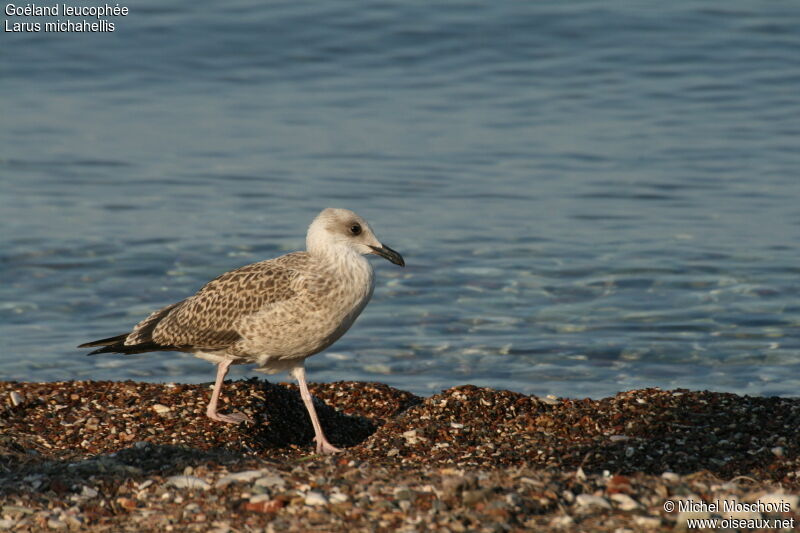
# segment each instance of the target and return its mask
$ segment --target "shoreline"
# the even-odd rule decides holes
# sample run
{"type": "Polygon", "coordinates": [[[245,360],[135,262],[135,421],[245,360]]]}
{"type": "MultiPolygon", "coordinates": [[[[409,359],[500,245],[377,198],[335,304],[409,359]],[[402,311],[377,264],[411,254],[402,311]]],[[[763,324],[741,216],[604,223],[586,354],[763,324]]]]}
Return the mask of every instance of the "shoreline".
{"type": "Polygon", "coordinates": [[[605,399],[553,399],[464,385],[424,398],[377,383],[341,382],[310,385],[324,429],[333,444],[347,448],[340,455],[313,455],[313,431],[296,387],[253,378],[224,384],[221,411],[241,410],[257,421],[239,426],[216,423],[204,417],[210,389],[207,385],[159,384],[128,381],[0,382],[0,527],[23,531],[54,529],[93,531],[301,531],[308,526],[327,531],[482,531],[567,530],[571,531],[670,530],[693,518],[726,518],[703,503],[736,500],[728,519],[791,520],[800,528],[800,398],[752,397],[725,393],[648,389],[627,391],[605,399]],[[667,499],[679,506],[671,513],[664,510],[667,499]]]}

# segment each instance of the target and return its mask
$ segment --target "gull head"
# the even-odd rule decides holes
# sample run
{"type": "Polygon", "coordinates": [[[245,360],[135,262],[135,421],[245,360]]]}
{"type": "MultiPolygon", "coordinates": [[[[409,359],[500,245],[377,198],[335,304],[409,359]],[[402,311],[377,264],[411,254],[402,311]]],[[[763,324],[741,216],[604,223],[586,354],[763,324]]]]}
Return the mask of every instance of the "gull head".
{"type": "Polygon", "coordinates": [[[316,217],[309,227],[306,240],[308,253],[326,255],[330,254],[355,253],[362,255],[372,254],[381,256],[397,265],[404,266],[404,261],[401,255],[397,252],[379,241],[366,221],[354,212],[346,209],[326,208],[316,217]]]}

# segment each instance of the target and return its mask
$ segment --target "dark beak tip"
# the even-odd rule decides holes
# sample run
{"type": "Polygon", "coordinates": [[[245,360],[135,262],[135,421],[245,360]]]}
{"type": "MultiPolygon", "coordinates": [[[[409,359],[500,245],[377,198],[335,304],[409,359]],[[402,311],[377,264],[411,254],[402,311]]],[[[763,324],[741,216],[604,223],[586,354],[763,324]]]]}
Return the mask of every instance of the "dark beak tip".
{"type": "Polygon", "coordinates": [[[370,246],[373,250],[376,255],[383,257],[394,264],[405,267],[405,263],[403,257],[397,252],[389,247],[384,245],[383,247],[378,247],[370,246]]]}

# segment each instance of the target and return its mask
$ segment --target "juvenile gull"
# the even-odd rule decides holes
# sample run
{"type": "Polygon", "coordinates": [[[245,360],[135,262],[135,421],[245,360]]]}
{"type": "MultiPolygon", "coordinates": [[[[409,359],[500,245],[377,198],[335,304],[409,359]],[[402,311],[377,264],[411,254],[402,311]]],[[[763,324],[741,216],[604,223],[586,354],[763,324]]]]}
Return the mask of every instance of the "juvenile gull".
{"type": "Polygon", "coordinates": [[[222,384],[231,364],[258,364],[258,371],[273,373],[286,370],[298,380],[301,396],[311,418],[318,454],[341,451],[328,442],[320,425],[306,381],[304,363],[306,358],[326,349],[348,330],[371,298],[374,287],[373,268],[363,255],[372,254],[379,255],[400,266],[405,266],[400,254],[379,242],[365,220],[350,210],[327,208],[316,217],[308,229],[306,240],[307,251],[290,253],[277,258],[244,266],[226,273],[208,283],[193,296],[152,313],[128,333],[83,344],[79,348],[103,346],[89,354],[112,353],[134,354],[155,351],[177,351],[188,352],[218,365],[216,380],[207,411],[209,417],[218,421],[237,423],[251,420],[243,413],[221,414],[216,410],[222,384]]]}

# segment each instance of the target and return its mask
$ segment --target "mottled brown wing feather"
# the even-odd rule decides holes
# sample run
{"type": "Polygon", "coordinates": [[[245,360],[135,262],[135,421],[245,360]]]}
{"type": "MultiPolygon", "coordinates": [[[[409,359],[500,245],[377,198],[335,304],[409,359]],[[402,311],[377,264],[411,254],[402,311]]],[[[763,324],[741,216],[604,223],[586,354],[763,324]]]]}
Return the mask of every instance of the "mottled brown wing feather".
{"type": "Polygon", "coordinates": [[[125,339],[125,344],[130,345],[136,345],[153,341],[152,335],[155,328],[162,319],[172,310],[185,302],[179,302],[160,309],[152,313],[144,320],[137,324],[131,332],[125,339]]]}
{"type": "Polygon", "coordinates": [[[211,350],[222,350],[241,339],[234,326],[241,317],[257,312],[269,306],[295,297],[296,292],[292,287],[302,273],[309,259],[305,252],[297,252],[274,259],[248,265],[226,273],[208,283],[193,296],[173,306],[155,313],[136,327],[132,334],[150,329],[150,339],[140,338],[139,342],[149,340],[165,345],[211,350]]]}

